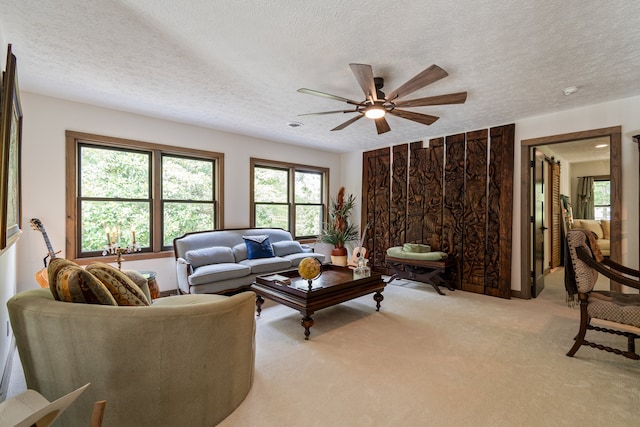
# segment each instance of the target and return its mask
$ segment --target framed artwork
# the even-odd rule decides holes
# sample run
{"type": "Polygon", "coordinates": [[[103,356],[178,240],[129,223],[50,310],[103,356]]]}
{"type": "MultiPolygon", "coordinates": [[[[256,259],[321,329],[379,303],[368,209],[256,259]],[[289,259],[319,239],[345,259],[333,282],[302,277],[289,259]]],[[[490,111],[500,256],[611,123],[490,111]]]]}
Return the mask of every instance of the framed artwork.
{"type": "Polygon", "coordinates": [[[0,178],[0,251],[12,245],[19,237],[21,230],[21,153],[22,118],[16,67],[16,59],[11,50],[11,45],[8,44],[6,69],[3,75],[3,81],[0,116],[1,159],[0,178]]]}

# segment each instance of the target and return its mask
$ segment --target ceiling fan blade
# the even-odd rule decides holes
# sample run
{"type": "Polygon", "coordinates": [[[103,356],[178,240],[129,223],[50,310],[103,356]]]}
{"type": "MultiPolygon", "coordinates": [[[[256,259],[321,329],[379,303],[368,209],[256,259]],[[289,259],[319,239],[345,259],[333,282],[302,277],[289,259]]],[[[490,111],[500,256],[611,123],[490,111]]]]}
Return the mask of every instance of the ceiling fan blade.
{"type": "Polygon", "coordinates": [[[440,118],[435,116],[409,111],[395,109],[389,112],[389,114],[395,115],[399,117],[414,121],[426,125],[430,125],[440,118]]]}
{"type": "Polygon", "coordinates": [[[377,92],[375,86],[374,78],[372,68],[370,65],[364,64],[359,64],[351,63],[349,65],[352,71],[363,91],[367,100],[371,98],[375,101],[377,100],[377,92]]]}
{"type": "Polygon", "coordinates": [[[327,93],[309,89],[303,88],[297,90],[298,92],[322,97],[334,100],[341,101],[354,105],[359,105],[362,103],[355,101],[345,98],[339,96],[333,95],[327,93]]]}
{"type": "Polygon", "coordinates": [[[359,111],[355,110],[344,110],[328,111],[322,112],[308,113],[300,114],[297,116],[305,116],[324,115],[338,113],[354,113],[359,111]]]}
{"type": "Polygon", "coordinates": [[[362,114],[359,115],[351,119],[332,129],[330,130],[333,131],[342,130],[356,121],[360,119],[365,116],[362,114]]]}
{"type": "Polygon", "coordinates": [[[396,102],[395,105],[398,107],[415,107],[436,105],[455,104],[461,104],[465,102],[467,97],[467,92],[460,92],[458,93],[454,93],[443,95],[429,97],[410,100],[396,102]]]}
{"type": "Polygon", "coordinates": [[[382,118],[376,119],[374,121],[376,126],[377,132],[379,135],[387,132],[391,130],[391,129],[387,121],[384,117],[380,117],[382,118]]]}
{"type": "Polygon", "coordinates": [[[392,101],[397,98],[401,98],[436,81],[445,77],[449,74],[438,66],[434,64],[417,75],[392,92],[387,96],[387,100],[392,101]]]}

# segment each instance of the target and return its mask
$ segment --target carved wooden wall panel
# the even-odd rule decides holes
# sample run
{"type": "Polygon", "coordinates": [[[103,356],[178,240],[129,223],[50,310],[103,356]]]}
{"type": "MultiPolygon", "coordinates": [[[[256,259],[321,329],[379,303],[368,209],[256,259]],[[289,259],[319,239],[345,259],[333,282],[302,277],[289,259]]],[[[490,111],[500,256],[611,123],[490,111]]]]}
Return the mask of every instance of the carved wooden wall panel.
{"type": "Polygon", "coordinates": [[[362,218],[362,224],[369,224],[365,246],[369,254],[369,264],[373,270],[388,274],[387,268],[384,262],[384,258],[389,245],[390,238],[389,234],[390,200],[390,163],[391,159],[389,147],[377,150],[365,152],[363,156],[363,203],[362,218]]]}
{"type": "MultiPolygon", "coordinates": [[[[464,171],[465,149],[465,134],[459,134],[447,137],[445,141],[446,157],[444,179],[443,227],[443,242],[442,251],[449,253],[457,258],[457,271],[461,271],[463,255],[464,211],[464,171]]],[[[455,284],[460,288],[460,281],[455,284]]]]}
{"type": "Polygon", "coordinates": [[[406,242],[407,217],[407,204],[408,162],[408,144],[393,146],[392,177],[389,226],[390,246],[399,246],[406,242]]]}
{"type": "Polygon", "coordinates": [[[424,243],[431,245],[432,251],[441,251],[443,246],[442,238],[443,230],[443,192],[444,184],[443,180],[444,166],[444,138],[437,138],[429,141],[429,147],[425,149],[427,160],[425,165],[424,178],[425,182],[424,187],[425,192],[424,227],[424,243]]]}
{"type": "Polygon", "coordinates": [[[513,203],[514,142],[515,128],[514,123],[490,129],[489,191],[488,206],[487,248],[486,265],[487,276],[484,293],[490,295],[509,299],[511,295],[511,262],[513,203]]]}
{"type": "Polygon", "coordinates": [[[466,149],[465,172],[463,240],[462,273],[462,289],[482,294],[485,282],[485,250],[487,207],[487,153],[488,131],[485,129],[467,133],[466,138],[466,149]]]}
{"type": "Polygon", "coordinates": [[[362,204],[361,215],[361,224],[369,224],[369,228],[363,244],[363,246],[367,248],[369,259],[373,253],[374,231],[374,186],[372,181],[375,170],[375,151],[363,152],[362,179],[362,196],[361,200],[362,204]]]}
{"type": "Polygon", "coordinates": [[[408,242],[421,242],[431,245],[432,250],[442,250],[458,258],[456,286],[466,290],[506,298],[511,296],[511,245],[512,233],[514,124],[429,140],[429,148],[422,148],[422,143],[405,144],[393,147],[393,165],[389,148],[363,153],[362,224],[370,223],[365,244],[370,255],[370,263],[376,271],[389,274],[383,260],[387,249],[408,242]]]}
{"type": "Polygon", "coordinates": [[[423,242],[423,224],[425,216],[425,173],[427,166],[427,150],[422,148],[422,142],[410,143],[410,152],[407,201],[407,226],[406,239],[403,243],[409,242],[418,243],[423,242]]]}

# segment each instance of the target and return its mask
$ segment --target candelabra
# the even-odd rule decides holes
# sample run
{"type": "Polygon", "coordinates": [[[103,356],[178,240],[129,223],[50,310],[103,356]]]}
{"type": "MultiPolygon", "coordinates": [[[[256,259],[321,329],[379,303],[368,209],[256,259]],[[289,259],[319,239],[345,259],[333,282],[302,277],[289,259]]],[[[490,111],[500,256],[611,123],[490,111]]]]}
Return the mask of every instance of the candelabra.
{"type": "Polygon", "coordinates": [[[139,251],[141,251],[140,245],[136,243],[133,243],[127,246],[123,247],[118,244],[114,243],[104,247],[102,254],[103,256],[112,255],[116,255],[115,261],[118,265],[118,269],[121,270],[121,265],[124,260],[123,254],[127,254],[139,251]]]}
{"type": "Polygon", "coordinates": [[[108,244],[104,248],[102,254],[103,256],[110,255],[116,255],[116,262],[120,271],[121,269],[121,265],[124,260],[123,254],[128,254],[134,252],[141,251],[141,247],[136,241],[136,235],[135,228],[131,227],[131,243],[126,246],[120,246],[121,234],[121,230],[119,225],[110,229],[108,225],[105,230],[106,232],[108,244]]]}

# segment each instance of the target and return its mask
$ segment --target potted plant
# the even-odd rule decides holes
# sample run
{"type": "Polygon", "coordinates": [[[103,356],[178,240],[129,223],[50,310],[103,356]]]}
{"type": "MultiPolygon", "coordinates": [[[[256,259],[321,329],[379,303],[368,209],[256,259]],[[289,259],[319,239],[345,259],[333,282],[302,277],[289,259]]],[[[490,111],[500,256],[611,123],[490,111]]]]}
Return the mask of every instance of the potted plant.
{"type": "Polygon", "coordinates": [[[351,212],[355,205],[355,197],[351,194],[345,198],[345,189],[341,186],[336,199],[331,200],[328,214],[329,218],[327,223],[325,223],[318,238],[318,242],[334,245],[334,249],[331,252],[332,263],[336,265],[347,266],[347,250],[344,243],[355,240],[359,237],[359,227],[351,222],[351,212]]]}

